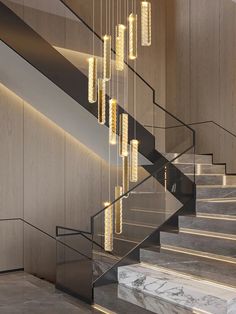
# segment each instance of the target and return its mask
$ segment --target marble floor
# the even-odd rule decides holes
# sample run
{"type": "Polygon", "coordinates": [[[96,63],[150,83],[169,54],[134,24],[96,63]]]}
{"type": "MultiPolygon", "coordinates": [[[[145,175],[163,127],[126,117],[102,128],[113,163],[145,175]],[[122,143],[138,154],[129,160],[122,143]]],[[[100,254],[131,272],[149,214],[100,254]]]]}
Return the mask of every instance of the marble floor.
{"type": "Polygon", "coordinates": [[[0,314],[77,314],[81,313],[86,314],[97,314],[102,312],[96,310],[85,304],[55,289],[54,285],[23,272],[13,272],[15,273],[0,274],[0,314]]]}

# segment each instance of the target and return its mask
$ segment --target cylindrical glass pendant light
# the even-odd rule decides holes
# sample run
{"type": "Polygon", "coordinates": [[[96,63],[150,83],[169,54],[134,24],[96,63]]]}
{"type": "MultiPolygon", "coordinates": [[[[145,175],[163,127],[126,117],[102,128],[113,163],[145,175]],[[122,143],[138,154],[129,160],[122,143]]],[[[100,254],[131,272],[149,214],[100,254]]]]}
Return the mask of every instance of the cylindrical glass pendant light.
{"type": "MultiPolygon", "coordinates": [[[[117,234],[121,234],[122,232],[122,218],[123,220],[122,213],[122,198],[120,198],[115,204],[115,233],[117,234]]],[[[120,186],[116,186],[115,189],[115,199],[117,199],[122,196],[122,187],[120,186]]]]}
{"type": "Polygon", "coordinates": [[[116,26],[116,70],[119,71],[123,71],[124,69],[124,64],[125,46],[125,31],[126,27],[122,24],[118,24],[118,26],[116,26]]]}
{"type": "Polygon", "coordinates": [[[110,99],[109,104],[109,143],[113,145],[117,144],[116,143],[116,139],[117,123],[117,100],[115,99],[110,99]]]}
{"type": "Polygon", "coordinates": [[[147,1],[142,1],[141,4],[141,42],[142,46],[150,46],[151,44],[151,3],[147,1]]]}
{"type": "Polygon", "coordinates": [[[128,114],[123,113],[121,114],[120,115],[120,119],[119,136],[119,153],[121,157],[129,156],[128,155],[128,114]]]}
{"type": "Polygon", "coordinates": [[[113,208],[112,204],[111,207],[109,202],[107,202],[103,205],[108,208],[105,209],[105,213],[104,224],[105,224],[104,231],[104,247],[105,251],[112,252],[113,248],[113,208]]]}
{"type": "Polygon", "coordinates": [[[90,57],[88,60],[88,67],[89,65],[88,74],[88,99],[89,103],[95,103],[97,100],[97,59],[94,57],[90,57]]]}
{"type": "MultiPolygon", "coordinates": [[[[122,158],[123,166],[122,182],[123,188],[123,193],[124,195],[127,191],[128,193],[129,187],[129,158],[130,157],[126,156],[122,158]]],[[[128,196],[127,194],[126,197],[128,196]]]]}
{"type": "Polygon", "coordinates": [[[138,140],[134,139],[130,141],[131,146],[130,149],[131,150],[130,155],[131,162],[130,173],[130,181],[133,182],[137,182],[138,180],[138,140]]]}
{"type": "Polygon", "coordinates": [[[129,24],[129,59],[133,60],[137,58],[137,14],[131,13],[129,16],[128,20],[129,24]]]}
{"type": "Polygon", "coordinates": [[[104,42],[103,51],[103,77],[105,81],[107,81],[111,79],[111,36],[109,35],[105,35],[103,38],[104,42]]]}
{"type": "Polygon", "coordinates": [[[105,124],[106,120],[106,88],[104,79],[100,79],[102,78],[98,79],[98,122],[101,124],[105,124]]]}

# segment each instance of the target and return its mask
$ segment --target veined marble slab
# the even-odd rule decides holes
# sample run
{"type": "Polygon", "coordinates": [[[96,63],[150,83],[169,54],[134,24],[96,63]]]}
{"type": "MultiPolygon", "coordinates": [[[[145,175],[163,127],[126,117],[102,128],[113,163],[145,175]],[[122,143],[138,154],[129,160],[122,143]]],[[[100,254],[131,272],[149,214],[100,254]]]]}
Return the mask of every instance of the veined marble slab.
{"type": "Polygon", "coordinates": [[[235,298],[236,294],[236,289],[216,285],[212,283],[209,283],[203,280],[198,280],[191,278],[184,277],[171,273],[166,272],[157,268],[149,268],[145,267],[141,264],[119,267],[118,272],[118,280],[120,284],[158,298],[171,302],[189,309],[203,311],[214,314],[228,314],[236,306],[236,302],[235,298]]]}
{"type": "Polygon", "coordinates": [[[120,299],[136,305],[145,309],[151,312],[159,314],[190,314],[194,313],[190,310],[180,307],[168,302],[156,297],[154,297],[148,294],[143,293],[143,292],[128,288],[128,287],[122,285],[118,285],[118,298],[120,299]]]}

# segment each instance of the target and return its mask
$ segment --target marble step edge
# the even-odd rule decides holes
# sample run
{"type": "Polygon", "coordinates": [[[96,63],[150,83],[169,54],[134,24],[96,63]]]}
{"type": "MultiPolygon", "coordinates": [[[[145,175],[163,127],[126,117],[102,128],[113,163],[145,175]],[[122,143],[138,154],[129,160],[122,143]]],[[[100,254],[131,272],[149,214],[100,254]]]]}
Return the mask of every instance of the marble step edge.
{"type": "Polygon", "coordinates": [[[204,279],[220,285],[226,285],[235,289],[236,289],[236,281],[232,279],[232,276],[236,275],[236,264],[231,263],[223,261],[212,259],[207,258],[202,256],[188,254],[188,252],[177,252],[174,250],[166,250],[157,246],[149,246],[151,247],[142,248],[140,251],[140,262],[143,263],[160,267],[163,267],[173,271],[198,278],[204,279]]]}
{"type": "Polygon", "coordinates": [[[140,264],[135,264],[131,266],[123,266],[118,268],[118,279],[119,283],[136,290],[141,291],[147,295],[149,295],[169,301],[190,309],[198,310],[203,313],[225,314],[227,313],[228,309],[234,309],[236,301],[235,294],[236,290],[228,287],[217,286],[211,283],[211,288],[209,292],[209,283],[200,279],[198,280],[181,276],[171,275],[168,271],[164,271],[156,267],[153,269],[140,264]]]}
{"type": "Polygon", "coordinates": [[[117,313],[110,310],[100,305],[95,303],[96,304],[91,305],[91,307],[95,309],[95,310],[101,312],[99,313],[112,314],[117,314],[117,313]]]}
{"type": "Polygon", "coordinates": [[[179,219],[179,225],[180,229],[185,228],[193,230],[199,230],[212,232],[217,233],[220,231],[221,234],[229,234],[236,235],[236,217],[233,218],[233,219],[221,217],[216,217],[213,215],[206,216],[202,215],[202,216],[198,214],[199,215],[193,216],[180,216],[179,219]]]}
{"type": "Polygon", "coordinates": [[[173,252],[185,254],[192,256],[194,256],[208,259],[226,263],[235,264],[236,266],[236,258],[220,255],[208,252],[200,251],[186,248],[182,247],[172,246],[174,245],[161,244],[161,250],[168,252],[168,251],[173,252]]]}
{"type": "Polygon", "coordinates": [[[225,221],[223,220],[230,221],[236,221],[236,216],[224,214],[215,214],[215,213],[213,214],[201,212],[198,212],[196,215],[197,218],[211,219],[216,220],[220,220],[225,221]]]}
{"type": "Polygon", "coordinates": [[[195,281],[201,282],[207,284],[207,285],[211,285],[215,287],[226,289],[229,291],[235,292],[236,294],[236,287],[235,287],[221,283],[208,279],[200,277],[196,275],[185,273],[184,273],[180,271],[174,270],[161,266],[152,265],[152,264],[145,262],[140,262],[140,265],[148,269],[156,270],[160,270],[164,272],[164,273],[168,273],[174,276],[176,276],[187,279],[192,279],[195,281]]]}
{"type": "Polygon", "coordinates": [[[198,230],[193,229],[180,227],[178,232],[183,234],[197,235],[205,237],[215,238],[227,240],[236,241],[236,235],[232,234],[229,234],[217,232],[211,232],[211,231],[196,229],[198,230]]]}

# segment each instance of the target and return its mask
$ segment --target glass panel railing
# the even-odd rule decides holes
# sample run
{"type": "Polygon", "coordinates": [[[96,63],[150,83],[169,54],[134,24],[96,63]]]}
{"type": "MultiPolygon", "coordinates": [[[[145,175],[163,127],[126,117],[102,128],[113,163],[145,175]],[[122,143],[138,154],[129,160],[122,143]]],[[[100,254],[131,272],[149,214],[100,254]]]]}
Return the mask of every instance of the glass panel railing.
{"type": "Polygon", "coordinates": [[[92,252],[92,246],[91,235],[85,232],[83,233],[72,229],[68,229],[63,227],[57,227],[56,242],[57,265],[56,282],[56,287],[68,293],[80,298],[89,303],[92,303],[93,297],[92,293],[93,277],[93,264],[91,252],[92,252]]]}
{"type": "MultiPolygon", "coordinates": [[[[193,148],[189,147],[183,154],[178,154],[175,158],[170,161],[165,161],[160,167],[158,164],[150,167],[144,170],[146,177],[143,181],[131,189],[128,194],[124,195],[96,215],[92,217],[93,255],[93,259],[101,264],[100,277],[94,276],[95,283],[105,280],[112,282],[115,278],[116,268],[121,262],[130,263],[133,258],[133,262],[139,262],[139,258],[134,259],[132,255],[142,243],[149,243],[149,238],[156,232],[161,229],[173,232],[178,231],[178,223],[172,223],[171,218],[175,216],[180,210],[186,210],[185,205],[188,204],[188,209],[190,214],[194,212],[195,185],[192,181],[180,171],[174,162],[179,158],[188,159],[188,166],[191,165],[191,172],[194,173],[194,159],[193,148]],[[95,244],[99,242],[99,246],[95,244]]],[[[157,236],[156,241],[156,245],[160,244],[157,236]]]]}

